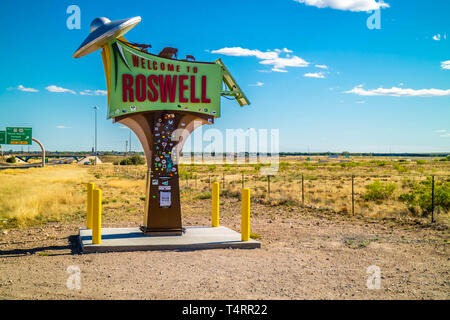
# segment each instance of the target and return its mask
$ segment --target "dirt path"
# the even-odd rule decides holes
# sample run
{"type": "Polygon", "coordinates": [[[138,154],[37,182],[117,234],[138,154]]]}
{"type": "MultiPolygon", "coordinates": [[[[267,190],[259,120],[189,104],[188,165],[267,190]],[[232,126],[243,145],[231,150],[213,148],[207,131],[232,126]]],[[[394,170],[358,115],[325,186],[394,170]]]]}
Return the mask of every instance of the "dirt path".
{"type": "MultiPolygon", "coordinates": [[[[81,223],[55,223],[39,228],[8,230],[7,234],[0,232],[0,298],[7,299],[367,299],[450,299],[450,268],[448,248],[448,231],[416,226],[403,226],[393,222],[375,223],[306,209],[271,207],[252,204],[252,232],[261,236],[262,248],[251,250],[226,249],[177,252],[170,251],[78,254],[74,245],[78,227],[83,227],[81,223]],[[368,290],[366,283],[369,276],[366,271],[369,266],[379,266],[381,273],[381,289],[368,290]],[[69,274],[66,269],[70,266],[76,266],[80,269],[81,289],[69,290],[66,285],[69,274]]],[[[184,225],[209,225],[209,202],[197,201],[184,206],[184,225]]],[[[233,199],[225,199],[221,211],[221,224],[239,231],[239,203],[233,199]]],[[[141,219],[141,212],[118,219],[105,217],[104,226],[137,226],[141,219]]]]}

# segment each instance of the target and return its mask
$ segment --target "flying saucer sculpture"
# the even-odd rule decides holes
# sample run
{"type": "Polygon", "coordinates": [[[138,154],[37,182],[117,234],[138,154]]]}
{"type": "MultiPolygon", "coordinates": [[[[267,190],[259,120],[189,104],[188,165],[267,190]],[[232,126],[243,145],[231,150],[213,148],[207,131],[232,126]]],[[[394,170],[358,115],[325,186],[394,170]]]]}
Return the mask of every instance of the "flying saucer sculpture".
{"type": "Polygon", "coordinates": [[[90,33],[84,41],[73,55],[74,58],[79,58],[100,49],[107,44],[109,40],[121,37],[127,32],[134,27],[141,21],[141,17],[137,16],[132,18],[114,21],[110,21],[108,18],[102,17],[97,18],[92,21],[90,27],[90,33]]]}
{"type": "MultiPolygon", "coordinates": [[[[182,226],[179,189],[178,164],[183,144],[194,129],[203,124],[213,124],[215,118],[220,117],[220,96],[225,95],[233,96],[240,106],[249,105],[248,100],[220,59],[213,62],[201,62],[173,59],[178,49],[168,47],[163,49],[159,55],[152,54],[125,40],[122,36],[142,20],[138,17],[115,21],[103,17],[92,20],[89,35],[73,55],[75,59],[95,51],[101,49],[108,89],[108,117],[130,128],[140,140],[144,150],[148,166],[145,210],[142,231],[151,233],[182,234],[182,226]],[[223,83],[229,89],[223,92],[223,83]]],[[[152,47],[146,44],[145,48],[152,47]]],[[[192,60],[193,56],[187,55],[192,60]]]]}

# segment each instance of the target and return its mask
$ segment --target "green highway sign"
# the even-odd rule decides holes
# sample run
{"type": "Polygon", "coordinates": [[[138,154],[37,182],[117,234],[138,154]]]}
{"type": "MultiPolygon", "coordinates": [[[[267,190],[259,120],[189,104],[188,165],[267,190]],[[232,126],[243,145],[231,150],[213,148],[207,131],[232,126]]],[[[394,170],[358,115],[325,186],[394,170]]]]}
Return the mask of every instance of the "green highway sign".
{"type": "Polygon", "coordinates": [[[18,127],[7,127],[6,130],[6,144],[25,145],[31,145],[32,143],[32,128],[18,127]]]}
{"type": "Polygon", "coordinates": [[[0,131],[0,144],[6,144],[6,131],[0,131]]]}

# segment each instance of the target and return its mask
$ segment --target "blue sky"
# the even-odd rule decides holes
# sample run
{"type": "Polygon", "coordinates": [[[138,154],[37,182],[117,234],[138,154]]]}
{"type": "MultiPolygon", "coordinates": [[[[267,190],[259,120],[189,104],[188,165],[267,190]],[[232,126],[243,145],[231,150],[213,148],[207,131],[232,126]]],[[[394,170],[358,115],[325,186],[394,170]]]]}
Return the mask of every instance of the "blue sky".
{"type": "MultiPolygon", "coordinates": [[[[125,35],[128,41],[152,44],[150,52],[157,53],[166,46],[179,48],[179,58],[191,53],[198,61],[212,61],[221,57],[252,103],[249,107],[240,108],[236,103],[222,98],[222,117],[216,120],[214,128],[221,130],[243,128],[280,129],[280,151],[421,152],[450,152],[450,2],[446,0],[386,0],[380,12],[380,29],[368,29],[367,20],[375,11],[364,11],[379,5],[375,0],[340,1],[336,0],[220,1],[61,1],[24,1],[18,10],[17,1],[2,0],[0,15],[3,44],[0,53],[0,131],[7,126],[29,126],[33,128],[33,135],[44,143],[49,150],[90,150],[93,144],[94,128],[94,106],[98,104],[98,150],[123,150],[130,131],[106,119],[107,104],[105,75],[99,51],[76,60],[71,56],[88,34],[90,22],[97,16],[106,16],[112,21],[140,15],[142,22],[125,35]],[[68,5],[77,4],[81,11],[81,29],[69,30],[66,25],[68,5]]],[[[132,134],[132,150],[142,150],[137,138],[132,134]]],[[[29,150],[39,150],[34,144],[29,150]]],[[[18,148],[3,146],[6,150],[18,148]]]]}

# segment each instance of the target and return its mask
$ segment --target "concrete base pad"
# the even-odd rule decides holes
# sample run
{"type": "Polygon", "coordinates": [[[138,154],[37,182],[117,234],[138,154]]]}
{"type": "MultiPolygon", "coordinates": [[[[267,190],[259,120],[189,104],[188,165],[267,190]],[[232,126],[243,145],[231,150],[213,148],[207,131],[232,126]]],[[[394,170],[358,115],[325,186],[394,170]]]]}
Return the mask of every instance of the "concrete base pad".
{"type": "Polygon", "coordinates": [[[184,234],[176,236],[166,236],[146,234],[142,232],[139,228],[102,228],[101,244],[92,244],[92,230],[88,229],[79,229],[79,241],[83,252],[130,251],[161,250],[186,250],[207,249],[230,248],[240,248],[244,249],[261,248],[261,243],[252,239],[248,241],[241,241],[241,234],[225,227],[221,226],[219,227],[186,227],[184,234]]]}

